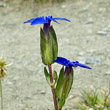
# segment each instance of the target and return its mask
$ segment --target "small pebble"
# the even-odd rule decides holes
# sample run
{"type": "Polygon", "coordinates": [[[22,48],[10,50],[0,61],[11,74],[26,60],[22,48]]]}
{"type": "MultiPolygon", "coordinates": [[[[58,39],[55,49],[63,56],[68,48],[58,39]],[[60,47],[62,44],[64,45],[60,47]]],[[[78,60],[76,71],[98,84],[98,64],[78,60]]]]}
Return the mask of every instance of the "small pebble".
{"type": "Polygon", "coordinates": [[[89,57],[91,58],[87,58],[85,62],[87,64],[97,64],[101,62],[101,59],[99,58],[89,57]]]}
{"type": "Polygon", "coordinates": [[[83,22],[85,24],[90,24],[94,23],[93,19],[91,18],[86,18],[88,19],[84,19],[83,22]]]}
{"type": "Polygon", "coordinates": [[[92,49],[86,52],[92,56],[95,54],[95,50],[92,49]]]}
{"type": "Polygon", "coordinates": [[[70,100],[74,98],[74,96],[73,95],[69,95],[68,99],[70,100]]]}
{"type": "Polygon", "coordinates": [[[83,7],[82,9],[83,11],[87,11],[89,8],[88,4],[87,6],[83,7]]]}
{"type": "Polygon", "coordinates": [[[9,81],[7,81],[8,86],[9,85],[12,85],[13,83],[9,81]]]}
{"type": "Polygon", "coordinates": [[[105,12],[106,10],[106,8],[99,8],[99,14],[101,12],[105,12]]]}
{"type": "Polygon", "coordinates": [[[27,96],[23,98],[26,100],[30,100],[32,98],[27,96]]]}
{"type": "Polygon", "coordinates": [[[91,2],[89,3],[81,9],[84,11],[87,11],[90,7],[92,4],[91,2]]]}
{"type": "Polygon", "coordinates": [[[97,32],[98,35],[107,35],[108,31],[108,28],[103,28],[102,30],[98,31],[97,32]]]}
{"type": "Polygon", "coordinates": [[[95,53],[95,51],[96,50],[92,49],[87,52],[91,53],[95,53]]]}
{"type": "Polygon", "coordinates": [[[6,7],[6,3],[0,2],[0,7],[6,7]]]}
{"type": "Polygon", "coordinates": [[[65,8],[66,8],[66,5],[63,5],[60,7],[65,8]]]}
{"type": "Polygon", "coordinates": [[[85,54],[82,50],[80,53],[79,51],[79,56],[83,56],[85,54]]]}
{"type": "Polygon", "coordinates": [[[41,93],[39,94],[45,94],[47,93],[43,90],[39,92],[41,93]]]}
{"type": "Polygon", "coordinates": [[[110,75],[110,71],[107,71],[106,73],[105,71],[105,75],[110,75]]]}
{"type": "Polygon", "coordinates": [[[105,31],[97,31],[97,34],[100,35],[107,35],[107,32],[105,31]]]}

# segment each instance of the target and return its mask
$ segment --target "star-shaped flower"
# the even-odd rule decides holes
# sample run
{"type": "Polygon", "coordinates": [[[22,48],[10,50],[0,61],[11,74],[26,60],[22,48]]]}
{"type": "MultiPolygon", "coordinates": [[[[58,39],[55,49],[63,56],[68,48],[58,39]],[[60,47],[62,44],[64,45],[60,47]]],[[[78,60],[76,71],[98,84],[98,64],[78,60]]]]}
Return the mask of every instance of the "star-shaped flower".
{"type": "Polygon", "coordinates": [[[79,61],[71,62],[65,58],[59,57],[58,56],[56,60],[53,60],[53,62],[58,63],[64,66],[69,67],[79,67],[77,66],[89,69],[91,69],[91,68],[85,65],[78,62],[79,61]]]}
{"type": "Polygon", "coordinates": [[[55,22],[59,24],[61,24],[56,20],[62,20],[70,22],[71,21],[65,18],[60,18],[56,17],[58,18],[54,18],[51,16],[45,16],[47,17],[42,16],[42,17],[33,18],[29,20],[28,20],[25,22],[23,23],[30,23],[30,25],[43,24],[44,24],[43,29],[46,36],[49,30],[50,31],[51,30],[50,25],[51,21],[55,22]]]}
{"type": "Polygon", "coordinates": [[[23,23],[32,23],[30,25],[42,24],[49,23],[49,25],[51,21],[55,22],[59,24],[61,24],[56,20],[62,20],[70,22],[71,21],[65,18],[60,18],[56,17],[58,18],[54,18],[51,16],[45,16],[47,17],[42,16],[42,17],[33,18],[29,20],[28,20],[25,22],[23,23]]]}

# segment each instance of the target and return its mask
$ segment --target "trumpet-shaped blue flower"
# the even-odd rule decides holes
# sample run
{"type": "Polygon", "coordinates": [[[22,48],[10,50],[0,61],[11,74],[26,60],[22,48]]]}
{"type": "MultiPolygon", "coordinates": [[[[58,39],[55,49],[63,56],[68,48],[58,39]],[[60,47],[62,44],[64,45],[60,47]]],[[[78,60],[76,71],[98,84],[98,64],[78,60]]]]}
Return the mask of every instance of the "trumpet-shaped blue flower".
{"type": "Polygon", "coordinates": [[[78,62],[79,61],[71,62],[65,58],[59,57],[58,56],[56,60],[53,60],[53,62],[55,62],[67,67],[79,67],[77,66],[89,69],[91,69],[91,68],[85,65],[78,62]]]}

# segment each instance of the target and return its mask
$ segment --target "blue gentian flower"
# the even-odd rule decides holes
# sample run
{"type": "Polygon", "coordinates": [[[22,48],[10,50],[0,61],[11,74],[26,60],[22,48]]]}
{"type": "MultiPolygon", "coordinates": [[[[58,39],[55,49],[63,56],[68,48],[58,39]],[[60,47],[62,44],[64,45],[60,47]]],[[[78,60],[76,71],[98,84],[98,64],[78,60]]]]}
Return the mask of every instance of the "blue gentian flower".
{"type": "Polygon", "coordinates": [[[70,22],[71,21],[65,18],[54,18],[51,16],[45,16],[47,17],[42,16],[42,17],[33,18],[29,20],[28,20],[25,22],[23,23],[32,23],[30,25],[43,24],[44,24],[43,30],[44,30],[45,35],[47,35],[48,31],[49,29],[50,31],[50,24],[52,20],[54,22],[60,24],[57,20],[62,20],[70,22]]]}
{"type": "Polygon", "coordinates": [[[53,60],[53,62],[55,62],[67,67],[79,67],[77,66],[89,69],[91,69],[91,68],[85,65],[78,62],[79,61],[71,62],[65,58],[59,57],[58,56],[56,60],[53,60]]]}
{"type": "Polygon", "coordinates": [[[33,18],[23,23],[31,23],[31,25],[42,24],[49,23],[49,25],[51,21],[55,22],[59,24],[61,24],[56,20],[62,20],[70,22],[71,21],[65,18],[54,18],[51,16],[45,16],[47,17],[42,16],[42,17],[33,18]]]}

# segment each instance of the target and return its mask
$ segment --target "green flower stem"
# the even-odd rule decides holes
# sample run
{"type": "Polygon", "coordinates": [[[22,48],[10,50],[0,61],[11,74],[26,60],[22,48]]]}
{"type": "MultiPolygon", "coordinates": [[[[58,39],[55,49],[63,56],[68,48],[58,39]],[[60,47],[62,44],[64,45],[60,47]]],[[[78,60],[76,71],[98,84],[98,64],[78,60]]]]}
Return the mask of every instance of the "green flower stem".
{"type": "Polygon", "coordinates": [[[3,100],[2,87],[2,79],[0,77],[0,89],[1,101],[1,110],[3,110],[3,100]]]}
{"type": "Polygon", "coordinates": [[[53,79],[52,70],[51,64],[48,64],[49,73],[50,77],[50,82],[53,83],[53,79]]]}
{"type": "MultiPolygon", "coordinates": [[[[54,104],[55,110],[58,110],[58,103],[57,98],[55,92],[55,88],[53,87],[51,87],[53,96],[54,104]]],[[[53,82],[53,81],[52,68],[50,64],[48,66],[50,78],[51,85],[53,82]]]]}

